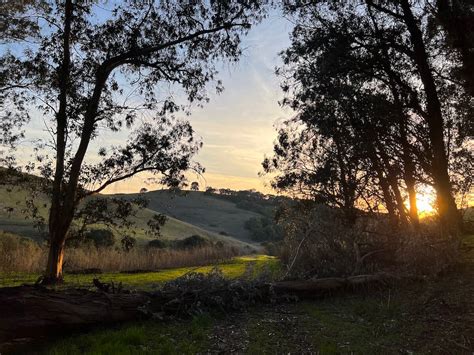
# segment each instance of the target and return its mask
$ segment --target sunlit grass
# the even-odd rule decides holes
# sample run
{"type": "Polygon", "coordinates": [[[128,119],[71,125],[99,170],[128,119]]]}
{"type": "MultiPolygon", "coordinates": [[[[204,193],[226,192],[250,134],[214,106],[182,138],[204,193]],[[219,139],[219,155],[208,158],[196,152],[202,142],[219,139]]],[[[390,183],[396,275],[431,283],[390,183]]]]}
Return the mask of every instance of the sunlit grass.
{"type": "MultiPolygon", "coordinates": [[[[90,274],[64,274],[64,280],[65,282],[63,287],[91,287],[93,278],[98,278],[103,282],[108,282],[121,283],[125,286],[141,289],[151,289],[155,285],[175,279],[187,273],[192,272],[209,273],[214,267],[218,267],[226,277],[235,278],[242,276],[250,265],[254,266],[255,273],[266,268],[272,273],[277,272],[279,267],[279,260],[274,257],[263,255],[254,255],[252,256],[236,257],[227,262],[219,264],[196,267],[188,267],[169,269],[165,269],[155,272],[131,273],[112,273],[90,274]]],[[[33,284],[41,275],[37,273],[4,273],[0,275],[0,287],[18,286],[24,284],[33,284]]]]}

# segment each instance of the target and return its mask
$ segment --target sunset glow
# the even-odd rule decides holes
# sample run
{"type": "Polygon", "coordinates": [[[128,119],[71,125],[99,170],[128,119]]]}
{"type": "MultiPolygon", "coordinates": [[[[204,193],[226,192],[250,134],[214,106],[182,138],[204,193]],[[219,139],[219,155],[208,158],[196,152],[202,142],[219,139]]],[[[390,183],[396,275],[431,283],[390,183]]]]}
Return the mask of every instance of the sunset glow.
{"type": "Polygon", "coordinates": [[[426,186],[422,186],[422,187],[418,189],[417,196],[417,203],[418,213],[420,217],[425,217],[423,216],[431,215],[435,213],[435,209],[436,197],[434,189],[430,187],[426,186]]]}

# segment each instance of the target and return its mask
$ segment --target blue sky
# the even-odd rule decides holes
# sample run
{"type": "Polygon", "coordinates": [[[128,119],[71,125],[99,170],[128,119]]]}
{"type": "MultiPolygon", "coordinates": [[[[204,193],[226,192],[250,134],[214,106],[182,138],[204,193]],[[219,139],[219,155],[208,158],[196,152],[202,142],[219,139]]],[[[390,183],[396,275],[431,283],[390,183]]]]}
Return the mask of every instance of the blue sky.
{"type": "MultiPolygon", "coordinates": [[[[206,173],[201,177],[190,174],[189,179],[199,181],[202,188],[212,186],[217,188],[224,187],[235,189],[255,189],[269,193],[268,179],[258,177],[265,154],[271,154],[273,142],[276,137],[275,123],[292,115],[291,110],[281,108],[278,103],[282,96],[279,81],[274,72],[280,61],[278,53],[290,45],[289,34],[293,25],[274,9],[266,19],[252,29],[242,42],[243,54],[238,63],[221,65],[218,77],[223,81],[224,92],[220,94],[210,93],[210,101],[201,108],[195,106],[189,119],[198,136],[202,139],[204,146],[195,159],[205,167],[206,173]]],[[[31,113],[33,118],[27,129],[27,138],[16,151],[19,162],[31,160],[31,149],[35,139],[47,137],[43,115],[34,109],[31,113]]],[[[104,130],[90,148],[90,152],[97,151],[98,147],[123,144],[127,137],[127,132],[113,133],[104,130]]],[[[143,186],[147,176],[139,176],[117,183],[107,188],[106,193],[129,192],[136,192],[143,186]]],[[[8,47],[13,51],[23,50],[22,46],[12,44],[8,47]]],[[[160,186],[147,186],[150,190],[160,186]]]]}
{"type": "MultiPolygon", "coordinates": [[[[243,42],[244,54],[237,64],[222,66],[218,77],[223,81],[225,91],[220,94],[211,94],[209,103],[202,108],[194,108],[189,119],[197,135],[201,137],[204,145],[196,159],[207,169],[202,179],[190,174],[190,180],[199,179],[201,186],[226,187],[234,189],[246,189],[255,188],[269,193],[268,179],[258,177],[264,155],[271,154],[273,141],[276,137],[275,123],[292,115],[291,110],[281,108],[278,103],[282,96],[279,80],[274,73],[275,67],[280,64],[278,53],[289,45],[289,34],[293,25],[278,13],[274,12],[260,24],[252,29],[243,42]]],[[[136,192],[143,185],[144,177],[139,176],[111,186],[106,192],[110,193],[123,192],[136,192]]]]}

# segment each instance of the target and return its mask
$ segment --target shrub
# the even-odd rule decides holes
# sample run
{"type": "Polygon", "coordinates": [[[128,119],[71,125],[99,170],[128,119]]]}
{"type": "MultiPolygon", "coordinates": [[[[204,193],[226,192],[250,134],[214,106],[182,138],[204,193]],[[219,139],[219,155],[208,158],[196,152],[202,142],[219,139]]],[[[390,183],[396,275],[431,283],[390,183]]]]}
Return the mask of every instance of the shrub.
{"type": "Polygon", "coordinates": [[[283,235],[281,227],[276,224],[271,218],[265,217],[253,217],[246,221],[244,227],[250,232],[252,240],[261,242],[266,241],[274,241],[281,240],[283,235]]]}
{"type": "Polygon", "coordinates": [[[113,232],[107,229],[92,229],[85,233],[85,240],[89,240],[93,243],[96,248],[109,248],[115,245],[115,238],[113,232]]]}
{"type": "Polygon", "coordinates": [[[135,246],[136,244],[136,239],[130,236],[126,235],[121,239],[121,241],[122,249],[127,252],[131,251],[135,246]]]}
{"type": "Polygon", "coordinates": [[[69,237],[66,241],[66,246],[76,248],[82,247],[87,248],[93,247],[100,248],[109,248],[114,246],[116,241],[113,232],[107,229],[98,229],[95,228],[86,230],[84,233],[79,233],[75,231],[71,232],[69,237]]]}
{"type": "Polygon", "coordinates": [[[283,210],[280,219],[285,232],[285,237],[281,247],[280,256],[283,263],[287,268],[287,276],[302,278],[312,278],[338,276],[345,276],[382,271],[402,273],[434,274],[444,269],[456,259],[456,247],[453,241],[441,239],[439,224],[434,220],[422,224],[417,232],[409,227],[397,227],[388,223],[384,215],[366,216],[359,216],[355,222],[348,223],[341,210],[303,201],[297,206],[283,210]]]}
{"type": "Polygon", "coordinates": [[[159,239],[155,239],[150,241],[147,243],[147,248],[150,249],[156,248],[157,249],[162,249],[167,248],[169,243],[167,243],[164,241],[159,239]]]}
{"type": "Polygon", "coordinates": [[[199,235],[193,235],[191,236],[181,240],[176,241],[176,247],[179,249],[190,249],[207,247],[212,245],[212,243],[207,239],[199,235]]]}

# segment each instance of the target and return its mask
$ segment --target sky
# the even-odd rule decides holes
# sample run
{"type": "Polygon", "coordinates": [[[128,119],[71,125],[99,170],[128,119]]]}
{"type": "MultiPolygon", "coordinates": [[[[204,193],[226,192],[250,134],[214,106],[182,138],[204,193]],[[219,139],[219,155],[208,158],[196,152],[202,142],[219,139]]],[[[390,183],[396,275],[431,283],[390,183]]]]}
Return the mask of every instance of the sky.
{"type": "MultiPolygon", "coordinates": [[[[219,94],[210,93],[210,101],[202,108],[194,108],[189,119],[198,137],[202,139],[204,145],[195,160],[202,164],[207,171],[201,176],[189,174],[189,181],[199,181],[201,189],[210,186],[215,188],[254,189],[267,193],[272,192],[269,183],[269,178],[258,177],[264,156],[271,154],[276,135],[275,124],[293,114],[289,109],[280,107],[279,102],[283,94],[279,85],[279,79],[274,73],[275,67],[280,64],[278,53],[290,45],[289,36],[292,24],[277,13],[273,13],[260,24],[253,28],[243,40],[242,46],[245,50],[238,64],[224,65],[217,77],[223,81],[224,92],[219,94]]],[[[122,193],[137,192],[142,186],[151,190],[159,187],[143,184],[147,176],[141,175],[112,185],[103,192],[108,193],[122,193]]]]}
{"type": "MultiPolygon", "coordinates": [[[[252,28],[242,40],[243,55],[237,63],[221,63],[217,78],[223,81],[224,91],[218,95],[213,89],[209,91],[210,102],[201,107],[193,107],[189,119],[197,135],[203,141],[203,147],[195,158],[206,170],[202,177],[192,173],[187,174],[189,181],[198,181],[202,190],[209,186],[216,188],[247,189],[254,189],[267,193],[272,193],[268,178],[257,176],[262,169],[261,163],[266,155],[271,155],[273,144],[277,134],[275,127],[280,121],[290,117],[292,113],[290,109],[280,107],[279,102],[283,96],[280,86],[280,80],[275,74],[275,68],[280,65],[281,61],[278,53],[290,45],[289,35],[293,25],[275,9],[260,24],[252,28]]],[[[32,119],[27,127],[27,138],[20,145],[15,154],[19,162],[31,161],[32,149],[36,140],[48,137],[43,114],[35,109],[31,110],[32,119]]],[[[150,190],[163,187],[145,183],[151,175],[140,175],[114,184],[102,192],[107,193],[125,193],[138,192],[143,186],[150,190]]],[[[99,146],[122,145],[127,139],[127,132],[114,133],[103,129],[88,151],[97,151],[99,146]]],[[[22,52],[24,47],[13,44],[8,48],[15,52],[22,52]]],[[[98,159],[94,152],[93,160],[98,159]]]]}

